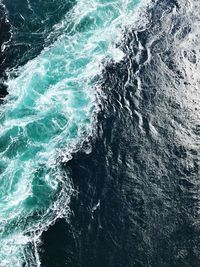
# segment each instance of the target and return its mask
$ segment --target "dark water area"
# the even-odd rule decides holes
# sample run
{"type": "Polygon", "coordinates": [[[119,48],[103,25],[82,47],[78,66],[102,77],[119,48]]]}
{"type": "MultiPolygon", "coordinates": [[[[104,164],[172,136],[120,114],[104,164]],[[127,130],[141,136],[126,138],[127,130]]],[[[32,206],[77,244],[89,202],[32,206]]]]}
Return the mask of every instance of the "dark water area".
{"type": "MultiPolygon", "coordinates": [[[[99,101],[100,111],[98,115],[95,134],[63,167],[72,180],[77,193],[71,200],[71,214],[69,222],[61,218],[43,234],[39,253],[42,267],[184,267],[200,267],[200,174],[199,170],[200,136],[200,123],[199,119],[200,105],[200,81],[199,77],[200,65],[200,50],[198,26],[200,17],[199,1],[163,0],[157,0],[141,14],[149,19],[146,25],[140,23],[131,29],[126,29],[121,47],[126,57],[119,63],[110,62],[103,71],[99,101]]],[[[44,29],[39,27],[39,20],[48,20],[49,16],[54,14],[51,10],[41,15],[38,8],[38,19],[30,27],[30,31],[38,34],[27,34],[27,40],[21,44],[20,34],[13,35],[12,40],[10,34],[11,24],[22,31],[24,21],[13,12],[8,23],[4,14],[1,8],[0,33],[1,44],[9,40],[13,44],[1,53],[1,77],[6,69],[22,64],[39,53],[44,46],[45,38],[44,29]]],[[[20,6],[13,5],[14,1],[6,1],[9,10],[20,9],[20,6]]],[[[34,16],[34,13],[20,13],[24,16],[34,16]]],[[[50,32],[52,25],[52,20],[47,24],[50,32]]],[[[70,6],[66,5],[66,9],[58,17],[62,16],[70,6]]],[[[57,2],[52,1],[54,10],[57,2]]],[[[38,1],[37,6],[46,2],[38,1]]],[[[5,94],[0,87],[1,96],[5,94]]],[[[55,15],[55,23],[59,19],[55,15]]],[[[24,5],[20,2],[23,12],[24,5]]],[[[51,8],[48,2],[46,7],[51,8]]]]}
{"type": "Polygon", "coordinates": [[[62,20],[69,10],[73,7],[76,2],[75,0],[63,1],[48,1],[32,0],[28,1],[24,0],[3,0],[0,4],[0,45],[1,49],[0,58],[0,101],[2,102],[4,96],[7,95],[7,88],[5,84],[7,77],[6,71],[11,70],[25,64],[25,63],[38,55],[46,45],[47,46],[57,39],[57,35],[50,36],[53,26],[62,20]]]}
{"type": "MultiPolygon", "coordinates": [[[[20,1],[16,0],[13,1],[9,0],[3,0],[2,3],[6,8],[6,15],[5,12],[3,16],[7,18],[6,26],[6,30],[4,26],[3,31],[12,33],[12,37],[9,44],[6,48],[6,56],[8,63],[9,68],[14,67],[25,64],[29,60],[38,55],[38,53],[44,48],[43,47],[54,40],[46,40],[51,31],[53,26],[62,20],[69,10],[73,7],[76,2],[74,0],[66,1],[45,1],[33,0],[28,1],[24,0],[20,1]]],[[[6,33],[10,37],[11,33],[6,33]]]]}
{"type": "Polygon", "coordinates": [[[0,78],[1,76],[0,85],[0,101],[2,101],[2,100],[7,93],[6,87],[3,83],[3,78],[5,78],[5,71],[6,67],[5,64],[6,56],[4,52],[3,54],[3,50],[2,45],[6,42],[8,42],[11,36],[10,29],[10,25],[8,21],[6,19],[6,15],[5,10],[3,6],[0,6],[0,45],[1,49],[0,60],[0,78]]]}
{"type": "Polygon", "coordinates": [[[91,147],[86,149],[90,154],[81,151],[75,154],[72,159],[66,166],[79,193],[72,201],[71,206],[72,213],[69,225],[62,219],[43,234],[43,242],[41,255],[43,266],[119,267],[162,266],[171,267],[200,266],[199,183],[199,125],[196,124],[199,111],[199,80],[191,79],[187,63],[191,70],[197,63],[199,48],[189,44],[189,34],[192,30],[193,18],[189,19],[186,6],[180,1],[164,1],[156,2],[147,12],[150,22],[145,28],[128,29],[125,38],[123,48],[126,55],[125,59],[120,63],[107,66],[104,72],[102,88],[101,111],[98,116],[97,135],[91,143],[91,147]],[[182,57],[178,46],[184,42],[188,42],[182,57]],[[185,62],[183,56],[187,57],[185,62]]]}

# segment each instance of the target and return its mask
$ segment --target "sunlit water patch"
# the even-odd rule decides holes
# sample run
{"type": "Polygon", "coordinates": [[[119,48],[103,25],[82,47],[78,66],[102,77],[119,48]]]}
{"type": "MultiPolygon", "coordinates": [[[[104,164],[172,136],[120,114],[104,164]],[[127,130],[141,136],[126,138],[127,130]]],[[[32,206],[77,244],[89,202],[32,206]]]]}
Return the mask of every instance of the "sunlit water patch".
{"type": "Polygon", "coordinates": [[[54,31],[61,34],[56,42],[43,50],[41,54],[13,73],[9,74],[8,86],[9,94],[1,108],[0,149],[1,156],[0,171],[0,266],[22,266],[25,261],[27,266],[39,266],[40,262],[37,253],[37,246],[41,232],[59,217],[68,216],[69,212],[68,206],[73,189],[69,179],[63,172],[60,163],[61,159],[66,160],[73,148],[90,133],[94,121],[96,109],[95,100],[95,91],[97,76],[101,70],[100,66],[103,59],[111,57],[115,60],[120,60],[124,54],[114,46],[124,24],[130,23],[133,18],[133,10],[138,1],[102,0],[91,1],[85,0],[79,0],[73,9],[67,15],[65,19],[54,27],[54,31]]]}

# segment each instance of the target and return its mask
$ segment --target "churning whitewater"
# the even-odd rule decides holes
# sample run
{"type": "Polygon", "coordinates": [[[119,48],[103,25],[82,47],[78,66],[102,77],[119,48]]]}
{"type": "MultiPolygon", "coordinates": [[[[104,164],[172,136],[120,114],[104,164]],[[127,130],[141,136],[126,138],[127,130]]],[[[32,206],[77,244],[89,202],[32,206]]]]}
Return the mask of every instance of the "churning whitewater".
{"type": "MultiPolygon", "coordinates": [[[[60,165],[60,161],[67,161],[71,151],[90,134],[97,109],[95,93],[101,69],[102,62],[112,58],[117,61],[123,57],[123,53],[115,47],[123,26],[132,21],[135,6],[139,4],[137,0],[99,0],[93,1],[79,0],[76,4],[66,15],[65,19],[55,26],[51,35],[59,35],[56,41],[46,48],[35,58],[16,70],[8,73],[9,78],[7,82],[9,95],[5,99],[0,112],[0,151],[1,155],[0,170],[0,267],[11,266],[15,267],[26,266],[39,266],[40,262],[37,251],[37,247],[41,233],[45,229],[59,217],[67,217],[69,213],[68,206],[73,189],[69,178],[64,174],[60,165]]],[[[31,10],[31,0],[28,6],[31,10]]]]}

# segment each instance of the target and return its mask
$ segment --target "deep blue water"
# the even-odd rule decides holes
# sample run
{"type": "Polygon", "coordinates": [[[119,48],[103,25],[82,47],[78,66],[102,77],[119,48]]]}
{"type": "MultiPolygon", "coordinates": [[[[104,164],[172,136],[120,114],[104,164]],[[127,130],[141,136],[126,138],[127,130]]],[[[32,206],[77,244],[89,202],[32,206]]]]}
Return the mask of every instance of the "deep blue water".
{"type": "Polygon", "coordinates": [[[200,267],[199,182],[200,125],[199,116],[200,99],[199,60],[199,1],[161,0],[149,2],[107,0],[91,1],[18,1],[3,0],[0,10],[0,33],[1,55],[0,70],[1,80],[0,85],[2,100],[1,108],[0,149],[1,156],[0,167],[0,266],[89,267],[200,267]]]}

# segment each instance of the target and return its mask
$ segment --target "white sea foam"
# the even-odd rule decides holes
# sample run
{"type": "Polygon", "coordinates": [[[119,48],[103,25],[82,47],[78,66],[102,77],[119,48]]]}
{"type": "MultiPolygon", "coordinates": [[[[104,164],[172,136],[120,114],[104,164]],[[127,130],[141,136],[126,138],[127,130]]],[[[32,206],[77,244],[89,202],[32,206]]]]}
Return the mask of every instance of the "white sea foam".
{"type": "Polygon", "coordinates": [[[22,266],[23,262],[27,262],[27,266],[40,266],[37,248],[41,233],[59,218],[63,217],[68,218],[70,197],[73,193],[73,187],[71,181],[62,170],[58,158],[62,158],[62,161],[67,161],[71,156],[71,151],[86,138],[91,134],[97,108],[95,100],[95,89],[97,85],[93,78],[101,72],[102,59],[119,61],[123,59],[124,53],[114,45],[120,41],[123,26],[133,23],[135,18],[134,11],[137,0],[115,0],[111,1],[99,0],[94,1],[84,0],[79,0],[74,8],[67,15],[65,19],[54,27],[55,34],[61,35],[56,42],[42,51],[40,55],[15,71],[18,77],[13,79],[13,73],[9,73],[8,88],[9,94],[5,100],[5,104],[1,107],[0,152],[2,160],[0,162],[2,171],[0,175],[0,237],[1,241],[0,248],[0,267],[11,266],[15,267],[22,266]]]}

